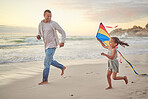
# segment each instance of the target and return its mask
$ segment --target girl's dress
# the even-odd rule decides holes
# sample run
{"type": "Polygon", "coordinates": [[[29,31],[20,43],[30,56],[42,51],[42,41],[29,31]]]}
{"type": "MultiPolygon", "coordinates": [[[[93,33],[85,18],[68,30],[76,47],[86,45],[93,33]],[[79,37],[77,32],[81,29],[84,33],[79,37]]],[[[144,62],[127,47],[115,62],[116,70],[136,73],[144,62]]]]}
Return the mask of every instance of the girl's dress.
{"type": "MultiPolygon", "coordinates": [[[[118,56],[116,52],[114,59],[113,60],[109,59],[108,62],[108,71],[111,71],[117,73],[119,72],[119,63],[117,58],[118,56]]],[[[112,56],[110,55],[112,55],[112,51],[110,47],[108,50],[108,55],[112,56]]]]}

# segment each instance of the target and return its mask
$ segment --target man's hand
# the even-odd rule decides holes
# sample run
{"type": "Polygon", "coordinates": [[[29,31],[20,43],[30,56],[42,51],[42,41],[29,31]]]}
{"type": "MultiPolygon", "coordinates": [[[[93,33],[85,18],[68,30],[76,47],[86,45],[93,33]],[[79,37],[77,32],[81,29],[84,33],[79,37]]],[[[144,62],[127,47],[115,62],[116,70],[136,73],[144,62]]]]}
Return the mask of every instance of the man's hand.
{"type": "Polygon", "coordinates": [[[64,45],[63,41],[62,43],[59,44],[60,47],[63,47],[64,45]]]}
{"type": "Polygon", "coordinates": [[[37,35],[36,37],[39,41],[41,39],[40,35],[37,35]]]}

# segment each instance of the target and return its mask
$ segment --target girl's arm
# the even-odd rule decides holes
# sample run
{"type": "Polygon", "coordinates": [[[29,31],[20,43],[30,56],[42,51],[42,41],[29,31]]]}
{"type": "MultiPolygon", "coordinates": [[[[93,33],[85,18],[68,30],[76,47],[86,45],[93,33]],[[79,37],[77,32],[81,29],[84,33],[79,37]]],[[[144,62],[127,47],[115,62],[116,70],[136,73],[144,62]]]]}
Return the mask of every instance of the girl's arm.
{"type": "Polygon", "coordinates": [[[108,48],[108,46],[107,46],[101,41],[97,38],[97,40],[101,43],[102,47],[106,48],[107,50],[108,48]]]}
{"type": "Polygon", "coordinates": [[[112,50],[112,55],[110,56],[104,53],[101,53],[101,55],[103,55],[112,60],[114,59],[115,55],[117,52],[115,48],[113,49],[112,50]]]}

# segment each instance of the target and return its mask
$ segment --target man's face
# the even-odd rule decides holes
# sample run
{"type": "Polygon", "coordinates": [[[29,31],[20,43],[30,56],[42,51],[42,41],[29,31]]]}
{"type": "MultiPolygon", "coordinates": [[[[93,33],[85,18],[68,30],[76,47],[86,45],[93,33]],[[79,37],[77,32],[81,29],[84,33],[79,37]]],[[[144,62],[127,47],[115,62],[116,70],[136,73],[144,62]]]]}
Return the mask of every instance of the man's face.
{"type": "Polygon", "coordinates": [[[44,15],[45,21],[48,22],[51,20],[52,14],[48,12],[47,11],[44,15]]]}

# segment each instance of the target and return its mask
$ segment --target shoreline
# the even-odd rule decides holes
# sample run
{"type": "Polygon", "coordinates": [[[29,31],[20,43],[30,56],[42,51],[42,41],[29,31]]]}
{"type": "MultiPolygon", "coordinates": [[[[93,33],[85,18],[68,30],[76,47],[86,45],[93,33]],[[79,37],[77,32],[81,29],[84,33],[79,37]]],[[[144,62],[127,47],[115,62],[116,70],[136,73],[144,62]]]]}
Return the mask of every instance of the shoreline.
{"type": "MultiPolygon", "coordinates": [[[[11,82],[14,82],[18,80],[25,79],[32,77],[36,75],[41,74],[42,76],[43,67],[44,69],[43,63],[44,65],[43,61],[34,61],[30,62],[14,63],[1,64],[0,70],[1,68],[0,77],[0,86],[4,85],[11,84],[11,82]],[[10,67],[10,65],[12,70],[8,71],[5,70],[9,69],[6,67],[10,67]],[[4,70],[6,71],[2,72],[3,68],[4,70]],[[6,81],[6,83],[4,79],[8,79],[6,81]],[[36,64],[38,65],[35,65],[36,64]]],[[[107,58],[103,57],[105,58],[91,59],[87,59],[79,60],[81,59],[69,60],[56,60],[61,63],[65,66],[67,67],[71,66],[80,65],[85,65],[86,63],[86,65],[90,64],[88,65],[95,64],[106,64],[106,69],[107,67],[107,58]]],[[[145,58],[148,56],[148,54],[140,54],[138,55],[125,55],[125,59],[126,57],[128,61],[133,65],[134,69],[138,72],[136,69],[136,67],[137,65],[142,63],[143,64],[148,64],[148,59],[145,58]],[[133,61],[133,56],[135,56],[135,58],[133,61]],[[143,57],[144,58],[139,58],[139,57],[143,57]],[[136,63],[136,64],[133,63],[137,62],[136,63]]],[[[123,58],[121,58],[122,63],[119,63],[119,65],[126,65],[126,67],[130,69],[129,65],[125,62],[123,58]]],[[[56,69],[55,67],[51,66],[51,70],[56,69]]],[[[118,54],[118,58],[120,57],[118,54]]],[[[131,72],[133,72],[132,69],[131,72]]],[[[146,73],[144,72],[143,72],[141,73],[146,73]]]]}
{"type": "MultiPolygon", "coordinates": [[[[44,62],[42,61],[34,61],[30,62],[26,62],[18,63],[13,63],[1,64],[0,67],[1,65],[0,70],[1,70],[0,73],[0,86],[7,85],[20,80],[29,78],[39,74],[42,75],[42,70],[43,72],[44,64],[43,66],[44,62]]],[[[78,60],[80,59],[76,60],[56,60],[61,63],[65,66],[67,67],[72,66],[86,64],[90,64],[97,63],[95,64],[100,63],[96,61],[99,60],[100,60],[101,63],[103,59],[104,60],[106,58],[100,58],[98,59],[88,59],[78,60]]],[[[57,69],[55,67],[51,66],[52,71],[53,69],[57,69]]],[[[105,64],[105,61],[104,62],[105,64]]]]}
{"type": "MultiPolygon", "coordinates": [[[[148,76],[139,76],[135,75],[128,65],[124,60],[122,60],[123,64],[120,64],[119,76],[122,76],[127,75],[129,82],[126,86],[124,81],[118,81],[112,80],[113,89],[107,90],[104,89],[108,86],[106,78],[107,66],[107,58],[100,58],[102,59],[97,59],[77,60],[78,61],[74,60],[67,61],[64,63],[64,61],[60,61],[61,63],[65,64],[67,68],[63,77],[60,75],[61,71],[52,67],[50,72],[49,79],[49,83],[44,85],[38,85],[38,84],[42,79],[42,75],[43,63],[42,61],[38,62],[23,63],[13,64],[8,64],[13,66],[17,65],[24,66],[23,68],[29,76],[19,79],[15,78],[14,77],[12,82],[8,84],[4,85],[0,85],[0,98],[3,99],[39,99],[43,98],[58,99],[60,98],[65,99],[108,99],[106,98],[115,99],[147,99],[148,97],[148,86],[147,84],[148,80],[148,76]],[[36,66],[37,70],[30,70],[27,65],[31,68],[36,66]],[[78,62],[82,62],[79,65],[78,62]],[[72,66],[72,62],[74,62],[73,64],[72,66]]],[[[133,65],[135,69],[138,73],[148,73],[148,63],[147,54],[143,55],[127,55],[125,56],[133,65]]]]}

